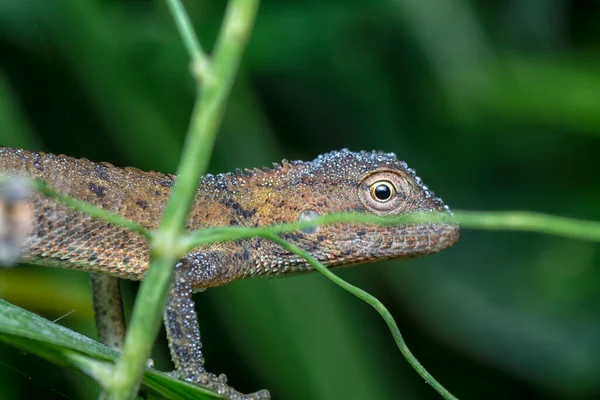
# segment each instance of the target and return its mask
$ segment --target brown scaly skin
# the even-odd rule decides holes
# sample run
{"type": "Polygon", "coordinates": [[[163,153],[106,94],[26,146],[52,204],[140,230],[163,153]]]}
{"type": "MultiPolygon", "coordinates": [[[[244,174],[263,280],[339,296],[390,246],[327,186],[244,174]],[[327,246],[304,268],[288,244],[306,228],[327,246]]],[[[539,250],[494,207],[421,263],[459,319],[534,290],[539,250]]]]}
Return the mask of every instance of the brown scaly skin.
{"type": "MultiPolygon", "coordinates": [[[[322,155],[310,162],[283,162],[270,169],[237,171],[231,174],[207,175],[201,181],[187,223],[188,229],[233,225],[258,226],[299,221],[334,212],[360,212],[381,215],[392,215],[428,211],[449,211],[407,166],[390,153],[364,152],[357,153],[343,150],[322,155]]],[[[216,286],[247,277],[280,275],[312,270],[305,261],[268,241],[259,238],[212,245],[195,249],[178,264],[175,272],[182,282],[173,285],[165,319],[173,357],[178,370],[187,379],[220,391],[227,397],[242,396],[205,371],[201,362],[199,328],[189,325],[189,316],[194,315],[191,291],[216,286]]],[[[102,207],[152,229],[158,226],[174,176],[128,168],[118,168],[106,163],[94,163],[88,160],[0,147],[0,174],[40,178],[59,192],[102,207]]],[[[23,261],[85,270],[96,273],[137,280],[142,278],[147,267],[149,256],[147,244],[139,235],[69,208],[36,193],[33,197],[34,227],[24,246],[23,261]]],[[[459,226],[450,224],[421,224],[390,226],[338,223],[300,232],[284,234],[283,238],[307,250],[327,266],[335,267],[393,258],[408,258],[440,251],[455,243],[459,236],[459,226]]]]}

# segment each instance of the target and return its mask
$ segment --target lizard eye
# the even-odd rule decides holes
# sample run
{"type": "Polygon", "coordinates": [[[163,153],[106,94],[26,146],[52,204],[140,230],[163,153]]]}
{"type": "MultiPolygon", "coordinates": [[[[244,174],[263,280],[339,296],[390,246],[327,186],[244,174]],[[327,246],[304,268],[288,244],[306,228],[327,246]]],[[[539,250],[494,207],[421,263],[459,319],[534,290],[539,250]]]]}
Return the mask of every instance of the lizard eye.
{"type": "Polygon", "coordinates": [[[410,178],[403,171],[387,169],[380,169],[372,172],[366,175],[358,185],[358,196],[365,208],[374,213],[380,215],[384,215],[400,213],[407,207],[406,201],[408,194],[412,191],[411,187],[410,178]]]}
{"type": "Polygon", "coordinates": [[[371,185],[370,189],[371,197],[375,200],[381,202],[386,202],[390,200],[395,194],[395,189],[392,183],[388,181],[377,181],[371,185]]]}

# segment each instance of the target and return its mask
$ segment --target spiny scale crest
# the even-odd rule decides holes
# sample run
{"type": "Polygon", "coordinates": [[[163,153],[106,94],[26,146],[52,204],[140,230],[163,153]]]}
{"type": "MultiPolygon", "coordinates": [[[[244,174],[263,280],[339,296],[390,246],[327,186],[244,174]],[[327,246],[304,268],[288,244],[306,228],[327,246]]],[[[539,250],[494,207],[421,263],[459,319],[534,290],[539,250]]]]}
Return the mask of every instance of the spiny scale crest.
{"type": "Polygon", "coordinates": [[[442,199],[435,197],[435,193],[427,187],[413,169],[408,167],[407,163],[398,159],[394,152],[368,151],[353,152],[344,147],[343,149],[322,154],[313,160],[308,162],[299,160],[289,161],[284,159],[279,163],[273,163],[273,167],[258,168],[241,170],[237,168],[234,173],[219,174],[215,176],[208,174],[203,178],[215,183],[229,181],[233,178],[272,180],[274,175],[289,171],[294,168],[294,174],[286,174],[286,179],[347,179],[351,176],[358,180],[364,174],[375,169],[387,166],[393,168],[401,169],[414,179],[415,184],[422,189],[426,198],[431,200],[451,214],[449,207],[443,203],[442,199]]]}

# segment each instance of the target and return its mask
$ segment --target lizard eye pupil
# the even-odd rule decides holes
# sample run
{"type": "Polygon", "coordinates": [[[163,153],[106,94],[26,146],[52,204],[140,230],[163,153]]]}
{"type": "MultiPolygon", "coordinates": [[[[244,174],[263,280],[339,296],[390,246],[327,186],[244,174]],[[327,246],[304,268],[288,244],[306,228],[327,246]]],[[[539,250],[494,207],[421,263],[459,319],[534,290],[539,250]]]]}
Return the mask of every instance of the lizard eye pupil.
{"type": "Polygon", "coordinates": [[[374,199],[380,202],[386,202],[390,200],[393,196],[395,192],[394,188],[390,182],[380,182],[382,181],[374,183],[371,187],[371,194],[374,199]]]}

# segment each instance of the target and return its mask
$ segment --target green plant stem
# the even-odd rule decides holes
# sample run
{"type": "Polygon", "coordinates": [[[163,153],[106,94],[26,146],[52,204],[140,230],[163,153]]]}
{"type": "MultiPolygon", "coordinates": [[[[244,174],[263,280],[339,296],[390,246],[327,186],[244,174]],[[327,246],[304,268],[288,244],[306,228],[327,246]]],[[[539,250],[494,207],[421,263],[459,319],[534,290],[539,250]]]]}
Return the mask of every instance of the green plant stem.
{"type": "Polygon", "coordinates": [[[241,57],[252,28],[258,4],[258,0],[231,0],[226,11],[224,22],[215,46],[214,60],[211,66],[211,80],[203,83],[202,95],[193,110],[190,127],[180,165],[177,172],[178,178],[172,191],[171,198],[166,208],[161,228],[165,230],[181,232],[184,226],[194,194],[201,176],[206,172],[216,136],[224,113],[226,101],[230,92],[241,57]]]}
{"type": "Polygon", "coordinates": [[[117,225],[138,233],[146,239],[150,239],[151,235],[150,231],[133,221],[94,205],[60,193],[51,188],[44,182],[38,179],[32,179],[31,181],[35,189],[49,197],[53,198],[62,203],[68,206],[83,212],[94,217],[100,218],[112,224],[117,225]]]}
{"type": "MultiPolygon", "coordinates": [[[[114,370],[112,382],[104,394],[107,399],[132,399],[136,395],[147,360],[159,329],[163,310],[165,306],[174,265],[181,255],[179,247],[175,245],[183,232],[191,204],[201,175],[205,173],[225,107],[242,55],[253,25],[258,5],[258,0],[231,0],[227,9],[222,27],[215,46],[214,61],[210,68],[211,79],[204,81],[202,95],[195,105],[185,146],[178,170],[178,178],[171,192],[160,227],[154,234],[150,242],[151,260],[148,271],[141,285],[132,315],[130,326],[126,336],[121,356],[114,370]]],[[[184,12],[183,8],[178,10],[184,12]]]]}
{"type": "Polygon", "coordinates": [[[180,34],[190,56],[193,60],[202,59],[206,59],[208,58],[202,49],[200,43],[194,30],[188,15],[183,5],[180,0],[166,0],[174,19],[180,34]]]}
{"type": "Polygon", "coordinates": [[[138,233],[146,239],[150,239],[151,235],[150,231],[133,221],[94,205],[66,195],[61,194],[49,186],[44,181],[37,179],[23,178],[7,176],[2,176],[0,179],[0,185],[12,179],[23,179],[26,185],[30,185],[39,192],[65,205],[87,214],[104,220],[114,225],[118,225],[138,233]]]}
{"type": "Polygon", "coordinates": [[[574,239],[596,241],[600,241],[600,222],[574,219],[561,217],[538,213],[526,212],[481,212],[457,211],[452,219],[446,214],[420,213],[383,218],[372,215],[352,213],[346,213],[330,214],[318,217],[310,221],[298,222],[260,227],[244,227],[238,226],[209,228],[189,233],[180,244],[187,250],[198,245],[229,240],[238,240],[268,233],[279,234],[332,223],[368,223],[384,225],[393,225],[413,223],[447,223],[458,222],[462,228],[466,228],[490,230],[503,230],[526,231],[549,234],[574,239]]]}
{"type": "Polygon", "coordinates": [[[102,386],[106,386],[110,382],[112,371],[112,363],[97,360],[76,352],[65,352],[65,357],[66,357],[83,372],[87,375],[91,377],[102,386]]]}
{"type": "Polygon", "coordinates": [[[309,221],[298,222],[258,227],[233,226],[208,228],[190,232],[182,239],[181,244],[186,250],[199,245],[230,240],[236,240],[245,239],[266,234],[275,234],[286,233],[317,226],[335,223],[371,223],[383,225],[394,225],[414,223],[448,222],[446,223],[456,222],[447,213],[441,214],[426,214],[416,213],[384,218],[372,215],[353,213],[336,213],[321,216],[309,221]]]}
{"type": "Polygon", "coordinates": [[[283,248],[305,259],[318,271],[332,281],[337,285],[370,305],[381,315],[388,327],[398,348],[405,358],[418,374],[440,394],[443,398],[456,400],[457,399],[432,376],[428,372],[417,360],[407,346],[391,314],[381,302],[377,299],[361,289],[344,281],[322,264],[308,252],[288,242],[274,234],[270,233],[266,233],[261,236],[276,243],[283,248]]]}
{"type": "Polygon", "coordinates": [[[600,241],[600,222],[555,216],[541,213],[522,211],[504,211],[490,212],[460,211],[455,214],[457,220],[462,227],[475,229],[524,231],[541,233],[559,236],[573,239],[595,241],[600,241]]]}

